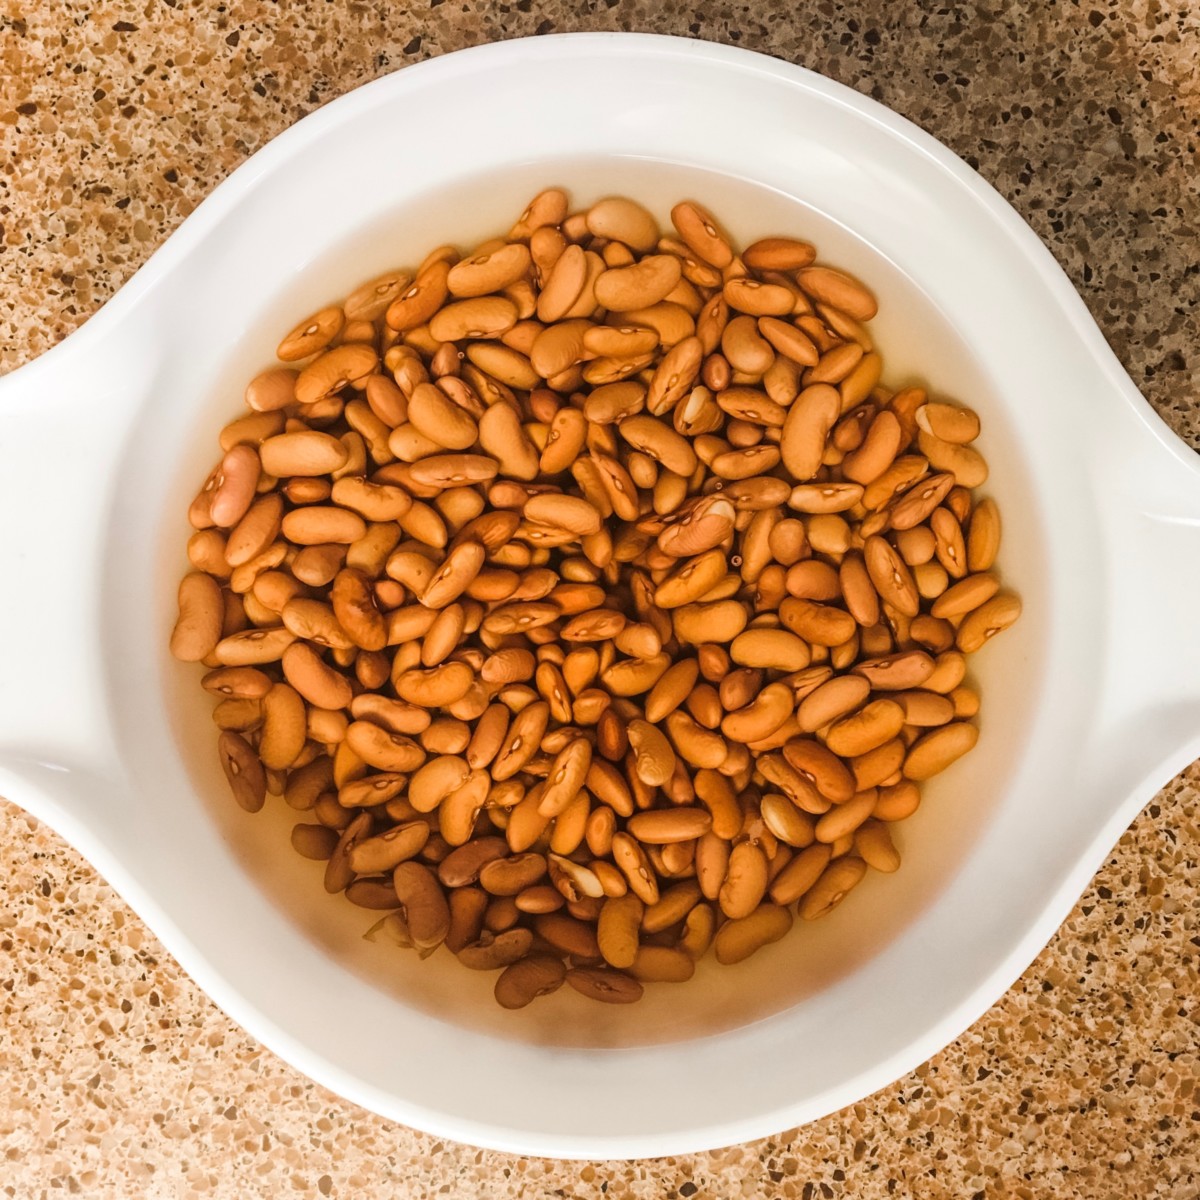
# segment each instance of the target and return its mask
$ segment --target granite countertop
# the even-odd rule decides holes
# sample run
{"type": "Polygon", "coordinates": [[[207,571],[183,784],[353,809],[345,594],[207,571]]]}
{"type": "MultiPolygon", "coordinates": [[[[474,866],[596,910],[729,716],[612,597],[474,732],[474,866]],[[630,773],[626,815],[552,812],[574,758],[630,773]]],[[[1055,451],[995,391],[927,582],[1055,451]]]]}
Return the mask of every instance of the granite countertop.
{"type": "MultiPolygon", "coordinates": [[[[896,1084],[816,1125],[714,1153],[632,1163],[528,1161],[436,1140],[373,1116],[313,1084],[255,1043],[206,998],[92,868],[48,827],[0,801],[0,1197],[333,1197],[733,1197],[1169,1197],[1192,1200],[1200,1193],[1200,763],[1166,786],[1128,830],[1059,933],[1004,999],[953,1045],[896,1084]]],[[[772,53],[834,77],[912,118],[968,160],[1030,221],[1072,279],[1138,386],[1178,433],[1200,446],[1200,72],[1200,9],[1190,0],[983,0],[976,3],[814,0],[574,3],[470,0],[305,0],[267,5],[248,0],[31,0],[0,15],[0,371],[21,365],[79,326],[107,300],[219,180],[288,125],[346,90],[417,60],[485,40],[567,30],[633,29],[699,36],[772,53]]]]}

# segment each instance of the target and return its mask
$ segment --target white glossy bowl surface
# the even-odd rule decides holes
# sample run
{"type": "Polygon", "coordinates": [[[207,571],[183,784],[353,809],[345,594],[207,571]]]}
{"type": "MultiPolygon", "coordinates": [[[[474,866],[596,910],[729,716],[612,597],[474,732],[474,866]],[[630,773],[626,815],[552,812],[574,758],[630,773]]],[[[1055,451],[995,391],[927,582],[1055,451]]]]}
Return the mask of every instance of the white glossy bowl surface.
{"type": "Polygon", "coordinates": [[[827,1113],[884,1085],[946,1044],[998,998],[1051,934],[1122,828],[1159,783],[1200,752],[1200,655],[1185,600],[1200,583],[1193,546],[1200,505],[1196,461],[1140,399],[1052,258],[997,194],[939,144],[873,102],[813,74],[753,54],[698,42],[629,35],[582,35],[503,43],[434,60],[365,87],[299,123],[221,185],[114,301],[61,347],[0,383],[0,544],[18,574],[0,602],[4,628],[22,630],[0,667],[0,788],[69,836],[121,891],[213,998],[274,1050],[336,1091],[397,1120],[475,1144],[568,1158],[680,1153],[768,1134],[827,1113]],[[252,818],[228,802],[197,670],[171,663],[165,650],[186,535],[185,505],[213,461],[216,428],[239,410],[241,389],[294,318],[446,240],[466,245],[506,229],[532,193],[553,183],[582,203],[613,191],[637,197],[663,216],[684,195],[706,202],[742,242],[771,233],[796,233],[876,287],[882,309],[873,326],[892,387],[912,380],[977,408],[1006,532],[1000,567],[1026,603],[1022,622],[974,660],[984,701],[978,750],[928,787],[922,809],[900,832],[905,866],[893,877],[871,876],[831,918],[803,928],[734,970],[705,963],[691,986],[650,988],[642,1005],[609,1010],[565,989],[514,1015],[491,1003],[491,977],[465,972],[444,953],[425,961],[360,938],[372,916],[322,892],[319,866],[294,857],[286,841],[294,815],[277,801],[252,818]]]}

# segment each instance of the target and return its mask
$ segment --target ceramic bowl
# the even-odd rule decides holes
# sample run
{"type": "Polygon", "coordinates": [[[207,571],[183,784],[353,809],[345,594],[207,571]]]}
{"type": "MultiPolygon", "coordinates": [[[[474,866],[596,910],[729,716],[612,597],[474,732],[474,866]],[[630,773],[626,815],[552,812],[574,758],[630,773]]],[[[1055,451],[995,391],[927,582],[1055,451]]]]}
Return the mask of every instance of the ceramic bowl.
{"type": "Polygon", "coordinates": [[[534,1155],[607,1158],[689,1152],[778,1132],[860,1099],[936,1053],[1000,997],[1055,930],[1124,827],[1160,784],[1200,753],[1200,650],[1193,607],[1200,588],[1200,480],[1196,460],[1137,393],[1051,255],[995,191],[938,142],[871,100],[803,69],[717,44],[635,35],[580,35],[516,41],[465,51],[405,69],[332,103],[272,142],[212,193],[114,300],[64,343],[0,383],[0,543],[7,576],[0,597],[0,789],[73,842],[139,912],[196,981],[241,1025],[306,1074],[369,1109],[444,1137],[534,1155]],[[1020,623],[972,660],[983,698],[978,749],[928,786],[921,811],[899,830],[904,864],[894,877],[873,875],[828,919],[805,926],[734,970],[705,962],[689,987],[653,987],[639,1006],[608,1009],[565,989],[515,1015],[496,1008],[488,977],[361,939],[371,915],[321,891],[321,866],[297,858],[286,844],[292,814],[277,800],[253,818],[233,806],[220,775],[199,669],[171,662],[166,649],[184,556],[186,505],[214,459],[216,429],[239,411],[242,388],[297,317],[447,240],[464,245],[506,229],[535,191],[561,184],[579,205],[609,193],[633,195],[665,217],[673,201],[692,196],[714,209],[738,240],[794,233],[875,287],[882,311],[872,326],[891,387],[913,380],[976,409],[1006,532],[999,567],[1025,603],[1020,623]]]}

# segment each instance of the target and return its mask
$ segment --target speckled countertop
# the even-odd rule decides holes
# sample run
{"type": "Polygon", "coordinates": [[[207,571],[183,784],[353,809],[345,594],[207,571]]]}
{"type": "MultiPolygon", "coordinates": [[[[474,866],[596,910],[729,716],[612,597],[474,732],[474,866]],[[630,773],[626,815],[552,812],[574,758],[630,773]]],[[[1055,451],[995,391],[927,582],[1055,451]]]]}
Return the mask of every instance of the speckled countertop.
{"type": "MultiPolygon", "coordinates": [[[[1054,940],[1002,1001],[952,1046],[892,1087],[815,1125],[716,1153],[642,1162],[575,1164],[513,1158],[427,1138],[347,1104],[278,1061],[218,1011],[88,864],[49,829],[0,801],[0,1197],[243,1197],[732,1197],[1165,1197],[1193,1200],[1200,1192],[1200,764],[1169,784],[1135,821],[1054,940]]],[[[294,0],[288,4],[197,0],[8,0],[0,6],[0,371],[19,366],[79,326],[118,288],[220,179],[289,124],[341,93],[413,61],[483,40],[562,30],[638,29],[706,37],[772,53],[830,75],[910,116],[979,168],[1048,242],[1147,398],[1192,445],[1200,445],[1200,10],[1193,0],[985,0],[972,4],[824,0],[488,3],[484,0],[294,0]]]]}

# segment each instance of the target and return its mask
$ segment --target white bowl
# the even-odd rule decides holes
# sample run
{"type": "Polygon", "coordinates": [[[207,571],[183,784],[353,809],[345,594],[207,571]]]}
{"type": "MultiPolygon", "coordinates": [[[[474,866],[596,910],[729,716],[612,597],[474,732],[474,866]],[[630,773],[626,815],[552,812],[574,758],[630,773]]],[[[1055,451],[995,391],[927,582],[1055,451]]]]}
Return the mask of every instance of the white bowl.
{"type": "Polygon", "coordinates": [[[1142,401],[1049,253],[994,191],[940,144],[872,101],[813,74],[761,56],[694,41],[627,35],[584,35],[506,42],[416,65],[333,103],[270,144],[213,194],[109,305],[63,345],[0,383],[0,545],[9,576],[0,596],[0,788],[73,841],[122,893],[214,1000],[269,1047],[323,1084],[382,1114],[440,1135],[525,1154],[602,1158],[689,1152],[768,1134],[824,1115],[890,1082],[953,1039],[1005,991],[1053,932],[1122,829],[1159,784],[1200,753],[1200,652],[1192,609],[1200,587],[1200,482],[1195,459],[1142,401]],[[661,213],[684,195],[709,203],[739,239],[794,232],[875,285],[882,307],[874,326],[892,385],[914,377],[977,408],[1006,531],[1000,566],[1026,603],[1021,623],[977,657],[984,702],[979,748],[928,788],[923,810],[902,829],[905,864],[895,877],[872,877],[829,919],[803,928],[735,970],[705,964],[692,986],[653,988],[633,1010],[592,1005],[566,988],[515,1015],[494,1007],[487,978],[361,940],[371,915],[321,892],[319,866],[296,858],[285,843],[291,815],[278,801],[251,818],[228,801],[196,670],[171,663],[165,650],[184,553],[186,503],[213,459],[216,428],[239,409],[241,388],[295,317],[445,240],[464,244],[505,229],[532,193],[561,183],[581,202],[612,191],[636,196],[661,213]]]}

